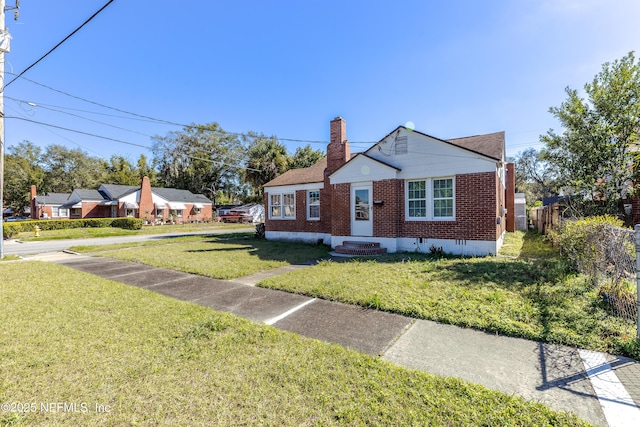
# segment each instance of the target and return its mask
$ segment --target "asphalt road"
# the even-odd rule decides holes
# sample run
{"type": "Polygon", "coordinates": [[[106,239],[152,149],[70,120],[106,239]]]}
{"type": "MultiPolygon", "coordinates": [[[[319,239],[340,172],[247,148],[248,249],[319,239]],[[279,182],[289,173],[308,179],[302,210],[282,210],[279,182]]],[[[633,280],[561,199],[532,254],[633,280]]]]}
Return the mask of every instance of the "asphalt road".
{"type": "Polygon", "coordinates": [[[137,242],[156,239],[165,239],[193,235],[202,235],[225,234],[232,232],[251,232],[256,231],[254,227],[219,230],[213,230],[198,232],[177,233],[149,235],[122,236],[98,238],[76,239],[37,241],[20,242],[13,240],[4,241],[4,256],[15,255],[22,256],[52,252],[58,252],[66,250],[73,246],[84,245],[105,245],[109,244],[137,242]]]}

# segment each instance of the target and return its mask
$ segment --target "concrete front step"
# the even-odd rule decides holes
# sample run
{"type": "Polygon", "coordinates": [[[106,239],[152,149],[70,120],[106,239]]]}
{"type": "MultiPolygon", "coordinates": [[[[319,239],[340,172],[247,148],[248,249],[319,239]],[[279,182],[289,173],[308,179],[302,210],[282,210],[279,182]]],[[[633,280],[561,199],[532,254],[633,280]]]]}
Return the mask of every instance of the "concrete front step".
{"type": "Polygon", "coordinates": [[[380,243],[376,242],[368,242],[348,241],[344,241],[342,245],[340,245],[335,248],[335,252],[340,254],[351,255],[362,255],[360,256],[377,255],[387,253],[387,249],[380,247],[380,243]]]}

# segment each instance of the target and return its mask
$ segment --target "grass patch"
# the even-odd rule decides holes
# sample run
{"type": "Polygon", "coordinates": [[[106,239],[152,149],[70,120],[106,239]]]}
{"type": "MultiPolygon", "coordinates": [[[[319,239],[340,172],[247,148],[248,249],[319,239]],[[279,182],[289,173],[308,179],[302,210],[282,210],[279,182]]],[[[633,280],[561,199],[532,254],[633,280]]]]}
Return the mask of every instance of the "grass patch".
{"type": "Polygon", "coordinates": [[[0,319],[0,402],[57,402],[86,404],[88,412],[42,411],[23,413],[0,412],[0,424],[5,425],[310,425],[541,425],[570,426],[587,425],[574,416],[553,411],[544,406],[454,379],[437,377],[396,367],[384,361],[337,346],[309,339],[252,322],[56,265],[43,263],[0,264],[0,298],[3,302],[0,319]],[[108,408],[108,412],[96,413],[95,404],[108,408]]]}
{"type": "Polygon", "coordinates": [[[541,237],[534,233],[507,234],[507,257],[451,258],[436,259],[422,254],[395,254],[369,259],[354,258],[340,262],[325,261],[314,267],[263,280],[258,286],[276,289],[383,310],[415,317],[528,339],[563,344],[628,356],[640,359],[640,346],[635,338],[635,323],[609,315],[597,292],[586,277],[571,273],[567,265],[541,237]]]}
{"type": "Polygon", "coordinates": [[[213,230],[232,230],[242,228],[253,227],[249,224],[200,223],[197,224],[184,224],[153,226],[144,226],[139,230],[128,230],[115,227],[84,228],[53,230],[46,230],[40,231],[40,237],[34,237],[34,232],[21,232],[17,237],[19,240],[28,241],[75,239],[105,237],[137,235],[148,235],[178,233],[199,232],[213,230]]]}
{"type": "Polygon", "coordinates": [[[172,269],[219,279],[230,279],[248,275],[261,271],[299,263],[327,256],[329,248],[325,246],[286,242],[269,241],[255,238],[248,234],[192,236],[170,239],[166,239],[128,244],[109,245],[93,247],[75,247],[71,250],[82,252],[100,251],[102,255],[126,261],[133,261],[164,268],[172,269]],[[122,250],[126,248],[135,248],[135,250],[122,250]]]}
{"type": "Polygon", "coordinates": [[[4,257],[0,259],[0,261],[13,261],[21,259],[20,256],[16,255],[5,255],[4,257]]]}

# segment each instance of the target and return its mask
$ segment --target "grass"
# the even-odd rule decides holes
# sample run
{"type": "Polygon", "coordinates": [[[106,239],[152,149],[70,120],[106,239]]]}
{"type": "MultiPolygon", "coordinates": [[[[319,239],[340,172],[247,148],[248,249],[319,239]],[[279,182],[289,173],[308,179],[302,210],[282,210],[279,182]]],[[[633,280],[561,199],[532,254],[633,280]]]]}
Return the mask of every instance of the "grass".
{"type": "Polygon", "coordinates": [[[200,223],[196,224],[184,224],[153,226],[145,226],[140,230],[129,230],[113,227],[83,228],[56,230],[44,230],[40,231],[40,237],[34,237],[34,232],[21,232],[16,238],[23,241],[58,240],[121,236],[138,235],[148,235],[174,233],[178,233],[199,232],[213,230],[232,230],[242,228],[252,227],[252,224],[241,224],[207,223],[200,223]]]}
{"type": "Polygon", "coordinates": [[[128,244],[107,245],[103,246],[75,247],[71,249],[80,252],[97,252],[102,255],[126,261],[133,261],[155,266],[221,279],[231,279],[252,274],[261,271],[299,263],[327,256],[329,248],[322,245],[311,245],[296,243],[271,241],[256,239],[248,234],[234,234],[236,235],[192,236],[159,241],[140,242],[134,245],[128,244]],[[122,250],[126,248],[135,248],[135,250],[122,250]]]}
{"type": "Polygon", "coordinates": [[[293,272],[263,280],[257,285],[265,287],[368,307],[420,318],[518,337],[620,354],[640,359],[640,342],[635,339],[635,323],[608,314],[597,292],[586,277],[571,273],[564,261],[559,258],[552,247],[536,233],[510,233],[505,244],[506,256],[479,258],[436,258],[420,254],[395,254],[368,259],[355,258],[342,262],[324,261],[308,270],[293,272]]]}
{"type": "Polygon", "coordinates": [[[572,415],[555,412],[544,406],[451,378],[440,378],[416,371],[402,369],[384,361],[337,346],[309,339],[198,306],[52,264],[20,262],[0,264],[0,298],[3,302],[0,319],[0,402],[35,403],[37,410],[29,413],[0,412],[0,425],[276,425],[280,426],[329,425],[541,425],[570,426],[587,425],[572,415]],[[57,403],[76,404],[78,412],[59,410],[46,412],[39,404],[57,403]],[[95,411],[96,405],[102,405],[103,412],[95,411]]]}

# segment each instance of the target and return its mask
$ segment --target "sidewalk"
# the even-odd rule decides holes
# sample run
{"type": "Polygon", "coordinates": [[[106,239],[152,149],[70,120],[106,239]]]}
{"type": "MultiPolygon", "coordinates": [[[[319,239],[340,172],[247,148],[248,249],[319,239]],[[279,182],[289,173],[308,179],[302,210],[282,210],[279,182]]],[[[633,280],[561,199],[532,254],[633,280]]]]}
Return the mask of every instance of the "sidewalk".
{"type": "Polygon", "coordinates": [[[638,426],[640,416],[640,363],[632,359],[561,346],[496,335],[323,300],[252,286],[263,278],[305,266],[291,266],[230,281],[219,280],[148,266],[104,258],[62,254],[58,253],[31,258],[58,263],[105,278],[157,292],[172,297],[223,311],[309,337],[339,344],[376,356],[398,365],[439,375],[455,377],[544,404],[556,410],[569,411],[597,426],[638,426]]]}

